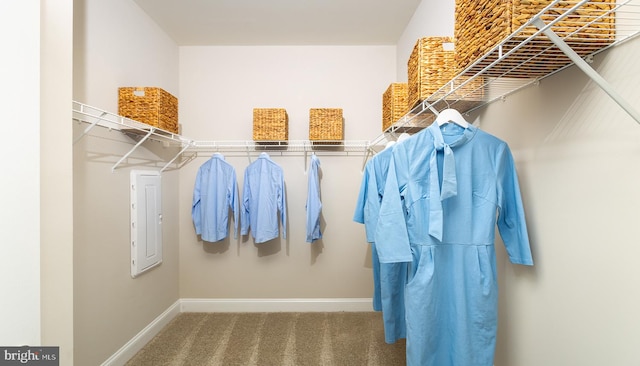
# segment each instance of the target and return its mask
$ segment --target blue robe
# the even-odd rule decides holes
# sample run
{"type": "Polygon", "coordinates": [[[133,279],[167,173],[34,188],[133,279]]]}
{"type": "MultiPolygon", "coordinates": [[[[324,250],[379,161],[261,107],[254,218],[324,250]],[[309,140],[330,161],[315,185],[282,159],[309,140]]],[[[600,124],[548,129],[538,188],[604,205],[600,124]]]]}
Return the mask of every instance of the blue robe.
{"type": "Polygon", "coordinates": [[[506,143],[472,126],[465,128],[449,123],[441,126],[434,124],[394,147],[376,232],[376,241],[381,262],[412,262],[405,294],[407,327],[407,364],[411,366],[491,366],[493,362],[497,329],[497,309],[498,295],[494,241],[496,223],[511,263],[527,265],[533,264],[515,167],[511,153],[506,143]]]}
{"type": "Polygon", "coordinates": [[[220,241],[228,236],[229,209],[233,212],[234,226],[234,238],[237,238],[239,205],[238,200],[238,189],[235,170],[230,164],[225,161],[223,155],[216,153],[199,168],[196,178],[193,195],[192,206],[192,219],[194,223],[196,234],[201,235],[202,240],[210,242],[220,241]]]}
{"type": "Polygon", "coordinates": [[[241,235],[247,235],[251,231],[255,243],[262,243],[277,238],[279,234],[279,218],[282,225],[282,237],[286,240],[286,202],[284,178],[282,168],[271,159],[267,153],[262,152],[259,157],[246,168],[244,174],[243,192],[241,212],[241,235]]]}
{"type": "Polygon", "coordinates": [[[382,311],[384,325],[385,339],[386,343],[394,343],[399,339],[406,337],[405,307],[404,300],[404,289],[407,277],[407,263],[380,263],[375,242],[375,233],[381,201],[384,194],[384,186],[386,179],[390,160],[392,156],[392,146],[375,155],[367,164],[364,173],[353,219],[356,222],[364,224],[367,241],[371,243],[374,288],[373,307],[375,311],[382,311]]]}
{"type": "Polygon", "coordinates": [[[320,161],[314,153],[312,156],[308,173],[308,190],[306,206],[306,242],[312,243],[314,241],[322,238],[322,234],[320,226],[320,221],[322,206],[320,192],[319,169],[320,161]]]}

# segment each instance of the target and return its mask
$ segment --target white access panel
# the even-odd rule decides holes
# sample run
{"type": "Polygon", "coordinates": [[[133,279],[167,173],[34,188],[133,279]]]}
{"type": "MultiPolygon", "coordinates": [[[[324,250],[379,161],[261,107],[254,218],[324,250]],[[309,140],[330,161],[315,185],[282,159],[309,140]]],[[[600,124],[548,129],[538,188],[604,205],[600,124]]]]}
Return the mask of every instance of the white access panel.
{"type": "Polygon", "coordinates": [[[161,189],[161,177],[159,171],[139,170],[132,170],[131,175],[131,215],[131,276],[135,278],[144,272],[162,263],[162,212],[161,189]]]}

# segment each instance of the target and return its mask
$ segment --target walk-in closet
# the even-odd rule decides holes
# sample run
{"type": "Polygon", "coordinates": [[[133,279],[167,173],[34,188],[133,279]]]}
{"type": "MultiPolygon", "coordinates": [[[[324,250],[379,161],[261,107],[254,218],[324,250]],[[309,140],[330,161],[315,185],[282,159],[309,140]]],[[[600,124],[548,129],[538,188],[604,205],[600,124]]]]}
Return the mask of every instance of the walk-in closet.
{"type": "Polygon", "coordinates": [[[61,365],[124,365],[154,339],[181,340],[183,348],[167,365],[188,364],[189,351],[197,362],[258,364],[444,365],[470,366],[476,362],[494,366],[640,365],[639,237],[640,85],[640,0],[530,1],[403,0],[386,4],[359,1],[278,1],[24,0],[0,5],[0,28],[5,52],[0,64],[7,135],[1,151],[7,164],[2,180],[0,266],[0,348],[55,347],[61,365]],[[158,89],[175,98],[176,124],[169,131],[124,118],[120,99],[125,87],[158,89]],[[374,228],[358,216],[358,206],[369,164],[387,152],[394,159],[374,228]],[[435,240],[452,248],[466,231],[496,239],[470,261],[468,252],[449,256],[465,266],[434,269],[418,260],[444,255],[429,246],[435,240]],[[452,58],[419,64],[430,69],[422,86],[437,85],[432,91],[412,90],[411,62],[435,40],[452,58]],[[408,315],[386,312],[377,301],[380,269],[401,275],[388,296],[413,304],[408,315]],[[283,111],[286,137],[256,138],[258,111],[283,111]],[[315,137],[313,120],[319,112],[337,113],[339,137],[315,137]],[[417,140],[434,150],[423,166],[435,174],[408,180],[420,151],[417,140]],[[409,90],[401,111],[389,118],[387,93],[404,84],[409,90]],[[437,273],[447,291],[417,291],[415,277],[437,273]],[[207,334],[217,340],[216,351],[197,359],[197,337],[207,334]],[[224,204],[204,196],[202,188],[214,179],[225,188],[224,204]],[[489,142],[466,152],[448,136],[455,133],[489,142]],[[274,187],[252,181],[260,164],[268,166],[274,187]],[[500,207],[479,230],[481,205],[500,207]],[[202,205],[223,204],[222,216],[202,214],[202,205]],[[496,9],[507,5],[511,26],[501,24],[496,9]],[[476,348],[444,350],[464,338],[476,348]],[[329,346],[303,348],[298,339],[310,339],[329,346]],[[249,195],[271,195],[250,209],[249,195]],[[262,353],[269,346],[286,357],[277,360],[262,353]],[[457,296],[442,309],[435,297],[451,295],[457,296]],[[487,44],[464,42],[486,32],[487,44]],[[416,210],[429,203],[423,219],[416,221],[416,210]],[[456,220],[446,221],[455,209],[467,211],[456,220]],[[464,205],[450,202],[464,195],[474,198],[464,205]],[[217,231],[203,231],[202,226],[216,221],[217,231]],[[485,286],[466,291],[476,279],[485,286]],[[427,241],[413,237],[422,228],[427,241]],[[487,267],[476,273],[469,263],[487,267]],[[416,241],[428,248],[418,253],[416,241]],[[182,326],[171,322],[184,315],[182,326]],[[465,179],[475,182],[467,192],[465,179]],[[474,343],[481,332],[483,345],[474,343]]]}

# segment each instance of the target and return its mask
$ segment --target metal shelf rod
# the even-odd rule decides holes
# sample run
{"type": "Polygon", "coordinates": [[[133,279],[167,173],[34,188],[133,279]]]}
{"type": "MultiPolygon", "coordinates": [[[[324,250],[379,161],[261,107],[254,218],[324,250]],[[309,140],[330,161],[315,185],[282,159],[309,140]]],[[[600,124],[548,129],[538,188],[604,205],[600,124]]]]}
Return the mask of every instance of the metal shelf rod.
{"type": "Polygon", "coordinates": [[[640,115],[622,96],[618,94],[610,84],[603,78],[569,46],[538,17],[533,20],[534,25],[543,31],[543,32],[565,55],[571,59],[574,64],[578,67],[589,77],[618,104],[638,123],[640,124],[640,115]]]}

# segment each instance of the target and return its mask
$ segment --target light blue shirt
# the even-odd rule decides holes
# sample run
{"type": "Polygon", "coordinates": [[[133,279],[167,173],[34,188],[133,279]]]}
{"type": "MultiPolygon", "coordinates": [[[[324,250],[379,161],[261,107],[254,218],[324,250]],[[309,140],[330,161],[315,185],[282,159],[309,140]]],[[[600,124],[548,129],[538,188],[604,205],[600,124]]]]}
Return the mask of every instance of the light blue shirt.
{"type": "Polygon", "coordinates": [[[306,242],[312,243],[314,240],[321,239],[322,235],[320,225],[320,219],[322,207],[320,191],[319,171],[320,161],[314,153],[311,157],[310,166],[308,172],[308,192],[306,206],[306,242]]]}
{"type": "Polygon", "coordinates": [[[518,181],[513,158],[507,144],[495,137],[472,126],[465,129],[451,122],[440,126],[435,123],[400,144],[395,144],[390,164],[375,237],[381,262],[411,262],[411,271],[405,294],[407,330],[407,366],[455,366],[459,365],[492,366],[497,328],[497,307],[498,299],[496,254],[494,246],[496,225],[511,263],[533,265],[518,181]]]}
{"type": "Polygon", "coordinates": [[[279,237],[278,211],[280,214],[280,219],[282,226],[282,237],[286,240],[286,224],[287,216],[284,177],[282,169],[279,165],[272,161],[267,153],[263,153],[245,169],[244,178],[241,217],[241,235],[247,235],[251,231],[255,243],[261,243],[279,237]]]}
{"type": "Polygon", "coordinates": [[[357,202],[353,220],[364,224],[367,240],[371,243],[373,279],[374,284],[373,305],[374,310],[382,311],[386,343],[394,343],[399,339],[406,337],[406,330],[404,292],[407,275],[407,263],[380,263],[377,246],[375,242],[375,235],[381,203],[384,196],[384,190],[393,148],[396,144],[376,154],[366,165],[357,202]]]}
{"type": "Polygon", "coordinates": [[[196,232],[204,241],[213,242],[219,241],[227,237],[228,233],[229,210],[233,211],[234,227],[234,238],[237,238],[239,205],[238,198],[238,189],[235,170],[230,164],[225,161],[223,155],[216,153],[199,168],[196,178],[192,204],[192,217],[196,232]]]}
{"type": "Polygon", "coordinates": [[[366,164],[353,218],[354,221],[365,225],[365,230],[367,241],[371,243],[375,242],[375,232],[379,213],[387,176],[389,164],[392,154],[393,147],[389,147],[378,153],[366,164]]]}

